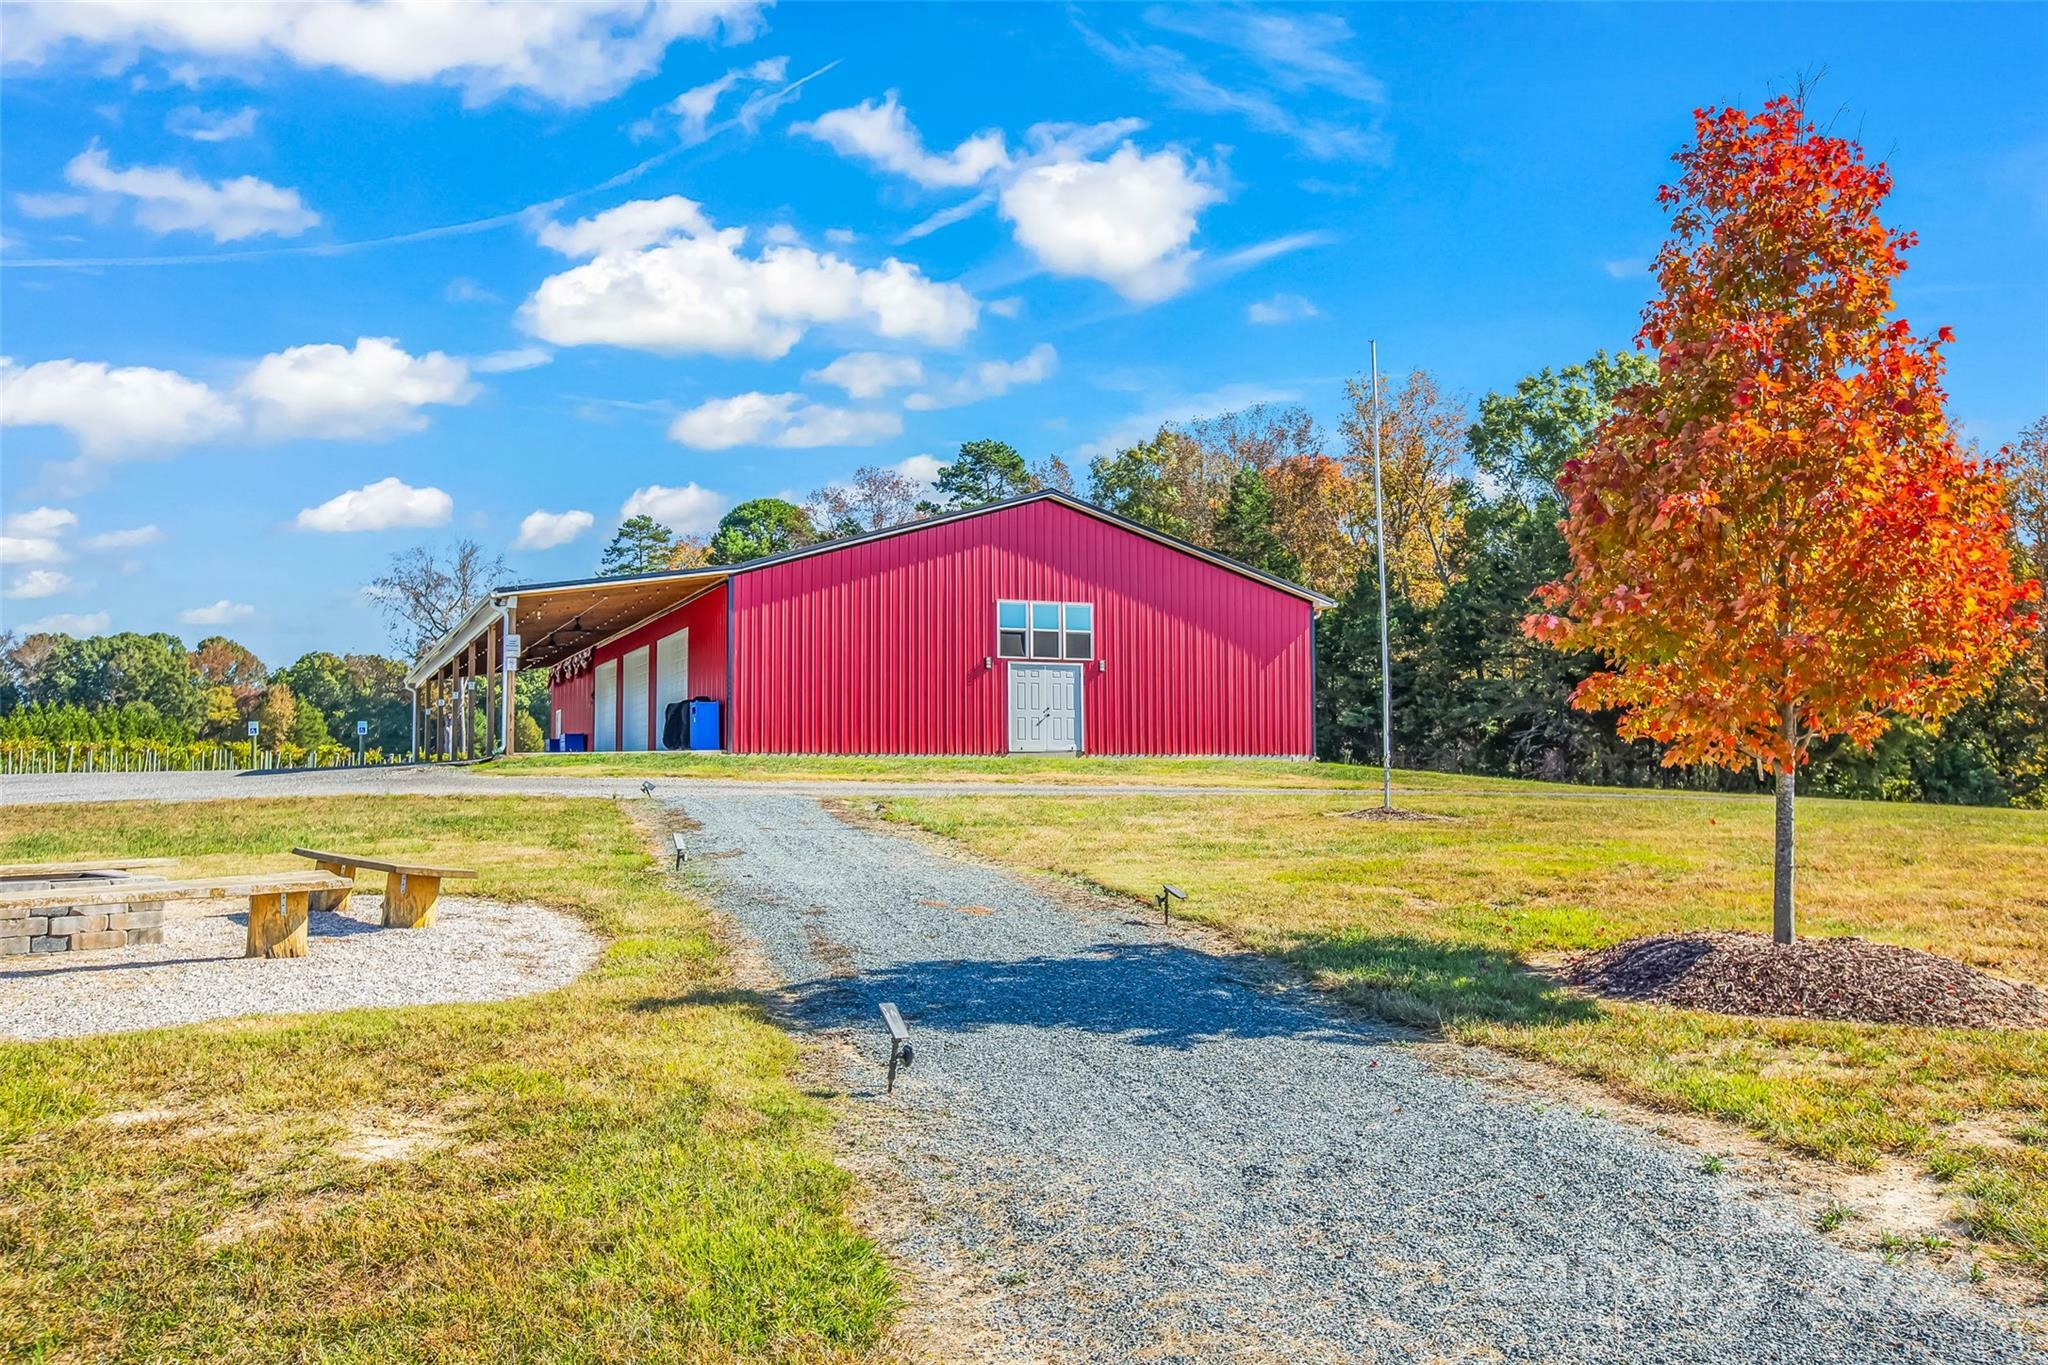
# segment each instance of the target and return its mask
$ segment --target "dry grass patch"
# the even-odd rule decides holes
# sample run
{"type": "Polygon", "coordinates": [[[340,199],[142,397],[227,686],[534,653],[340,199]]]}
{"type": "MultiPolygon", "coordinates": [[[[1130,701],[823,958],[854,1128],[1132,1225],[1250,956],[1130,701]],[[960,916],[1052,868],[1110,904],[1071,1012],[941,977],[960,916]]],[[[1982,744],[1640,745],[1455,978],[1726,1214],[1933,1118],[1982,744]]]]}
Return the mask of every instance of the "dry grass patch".
{"type": "MultiPolygon", "coordinates": [[[[1647,1104],[1730,1120],[1801,1153],[1871,1170],[1889,1155],[1910,1158],[1958,1195],[1970,1230],[2021,1263],[2048,1268],[2048,1147],[2022,1136],[2048,1132],[2048,1033],[1736,1018],[1645,1004],[1591,1001],[1529,967],[1530,962],[1653,934],[1755,928],[1768,923],[1771,809],[1764,801],[1459,796],[1449,792],[1404,802],[1448,821],[1336,820],[1356,799],[1178,798],[898,799],[889,814],[952,837],[993,859],[1074,876],[1141,898],[1170,881],[1190,892],[1175,914],[1213,925],[1377,1013],[1560,1066],[1647,1104]]],[[[2048,984],[2048,821],[2035,813],[1809,800],[1801,808],[1802,932],[1852,935],[1946,955],[2013,979],[2048,984]]]]}
{"type": "Polygon", "coordinates": [[[886,1263],[847,1219],[848,1180],[823,1154],[824,1109],[795,1088],[795,1047],[728,978],[701,903],[659,871],[644,833],[612,802],[489,798],[358,798],[172,806],[11,807],[0,855],[18,861],[127,853],[177,856],[181,872],[292,865],[292,844],[371,849],[478,868],[480,895],[574,910],[611,938],[600,964],[566,989],[515,1001],[234,1020],[128,1035],[0,1046],[0,1358],[32,1360],[854,1359],[872,1354],[895,1305],[886,1263]]]}

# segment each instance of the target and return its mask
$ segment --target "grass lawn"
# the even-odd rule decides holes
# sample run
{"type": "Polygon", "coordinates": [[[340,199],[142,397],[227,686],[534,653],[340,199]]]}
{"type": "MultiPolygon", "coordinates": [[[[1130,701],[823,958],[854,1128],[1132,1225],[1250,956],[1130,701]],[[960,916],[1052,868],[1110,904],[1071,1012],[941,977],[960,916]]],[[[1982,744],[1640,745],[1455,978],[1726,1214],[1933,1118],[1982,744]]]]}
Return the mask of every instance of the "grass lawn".
{"type": "Polygon", "coordinates": [[[895,1308],[888,1266],[847,1220],[848,1182],[820,1145],[827,1112],[794,1083],[795,1048],[726,977],[701,904],[663,878],[639,832],[614,803],[523,798],[365,799],[9,808],[0,853],[8,861],[120,854],[177,856],[183,873],[301,865],[286,852],[293,843],[405,853],[480,869],[480,896],[569,907],[609,940],[601,963],[569,988],[519,1001],[249,1019],[104,1038],[0,1045],[0,1358],[19,1360],[847,1359],[869,1355],[895,1308]],[[346,1149],[365,1132],[429,1138],[398,1159],[364,1161],[346,1149]]]}
{"type": "MultiPolygon", "coordinates": [[[[1148,896],[1169,880],[1190,893],[1181,913],[1291,962],[1342,995],[1379,1013],[1587,1075],[1640,1102],[1731,1119],[1788,1148],[1859,1167],[1906,1157],[1952,1185],[1971,1232],[2016,1262],[2048,1267],[2048,1034],[1741,1019],[1649,1006],[1595,1003],[1553,987],[1526,960],[1684,927],[1768,929],[1772,810],[1768,801],[1478,798],[1444,792],[1400,803],[1450,820],[1391,822],[1335,818],[1358,798],[897,798],[889,815],[949,835],[990,858],[1081,877],[1118,891],[1148,896]]],[[[2048,983],[2048,818],[2038,813],[1812,800],[1801,802],[1799,844],[1803,933],[1851,934],[1940,952],[2010,976],[2048,983]]]]}
{"type": "MultiPolygon", "coordinates": [[[[1377,788],[1382,781],[1380,767],[1330,762],[1237,758],[1143,758],[1051,755],[929,756],[745,755],[687,752],[592,754],[520,754],[478,765],[470,770],[482,775],[513,776],[708,778],[735,781],[829,780],[896,782],[927,781],[1091,785],[1267,786],[1289,788],[1377,788]]],[[[1555,785],[1463,777],[1435,772],[1396,770],[1394,783],[1401,788],[1439,790],[1467,787],[1545,789],[1555,785]]]]}

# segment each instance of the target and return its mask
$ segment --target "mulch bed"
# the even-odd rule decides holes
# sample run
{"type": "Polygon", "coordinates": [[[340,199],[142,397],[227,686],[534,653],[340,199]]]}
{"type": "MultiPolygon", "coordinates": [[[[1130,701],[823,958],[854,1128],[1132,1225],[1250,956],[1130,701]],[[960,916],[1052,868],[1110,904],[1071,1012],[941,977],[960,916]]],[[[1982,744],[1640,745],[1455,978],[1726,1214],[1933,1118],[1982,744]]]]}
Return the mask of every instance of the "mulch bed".
{"type": "Polygon", "coordinates": [[[1771,1016],[1951,1027],[2048,1028],[2048,989],[1999,978],[1943,956],[1854,937],[1809,939],[1778,947],[1767,935],[1732,932],[1699,932],[1641,938],[1576,956],[1563,974],[1566,981],[1595,994],[1734,1015],[1771,1016]]]}

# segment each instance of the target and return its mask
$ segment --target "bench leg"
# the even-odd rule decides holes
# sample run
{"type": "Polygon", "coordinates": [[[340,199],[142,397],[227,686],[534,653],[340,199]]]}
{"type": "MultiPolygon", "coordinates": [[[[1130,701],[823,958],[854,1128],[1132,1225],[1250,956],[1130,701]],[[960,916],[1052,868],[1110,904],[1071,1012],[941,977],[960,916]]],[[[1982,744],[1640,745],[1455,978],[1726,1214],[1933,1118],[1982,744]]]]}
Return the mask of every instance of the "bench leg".
{"type": "Polygon", "coordinates": [[[307,921],[309,892],[288,893],[251,896],[245,958],[300,958],[308,955],[307,921]]]}
{"type": "Polygon", "coordinates": [[[382,923],[387,927],[428,928],[434,923],[434,908],[438,895],[440,878],[405,874],[392,874],[387,877],[382,923]]]}
{"type": "MultiPolygon", "coordinates": [[[[309,910],[338,913],[345,910],[352,893],[352,887],[337,891],[325,891],[310,893],[309,910]]],[[[315,864],[320,871],[347,878],[353,883],[355,869],[328,862],[319,862],[315,864]]]]}

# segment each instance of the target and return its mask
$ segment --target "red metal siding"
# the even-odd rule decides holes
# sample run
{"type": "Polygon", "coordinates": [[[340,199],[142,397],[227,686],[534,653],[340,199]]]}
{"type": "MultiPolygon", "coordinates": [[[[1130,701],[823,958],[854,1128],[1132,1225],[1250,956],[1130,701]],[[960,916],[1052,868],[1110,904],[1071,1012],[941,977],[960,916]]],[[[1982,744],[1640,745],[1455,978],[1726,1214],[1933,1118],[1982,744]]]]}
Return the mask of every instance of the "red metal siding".
{"type": "Polygon", "coordinates": [[[1312,609],[1309,602],[1052,501],[1033,502],[747,572],[734,579],[734,696],[728,741],[735,751],[841,753],[1003,753],[1008,747],[1004,661],[994,658],[996,601],[1005,598],[1093,602],[1096,615],[1096,660],[1085,665],[1081,724],[1088,753],[1308,756],[1312,750],[1312,609]]]}
{"type": "MultiPolygon", "coordinates": [[[[661,687],[658,658],[652,646],[661,638],[680,629],[689,629],[687,696],[726,700],[727,587],[722,584],[595,649],[591,669],[551,688],[551,706],[563,709],[565,733],[584,732],[594,745],[595,665],[620,658],[641,646],[649,647],[648,734],[658,748],[661,728],[655,710],[661,687]]],[[[623,682],[617,690],[616,708],[624,708],[623,682]]],[[[623,735],[623,724],[614,733],[623,735]]]]}
{"type": "MultiPolygon", "coordinates": [[[[559,710],[561,714],[561,732],[565,734],[582,733],[588,743],[594,727],[595,676],[593,671],[585,671],[564,682],[551,685],[551,710],[559,710]]],[[[551,715],[548,737],[555,737],[551,715]]]]}

